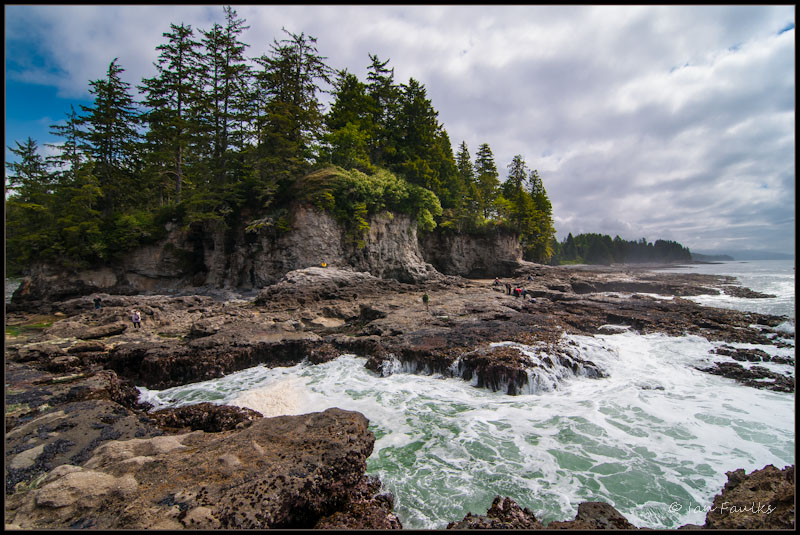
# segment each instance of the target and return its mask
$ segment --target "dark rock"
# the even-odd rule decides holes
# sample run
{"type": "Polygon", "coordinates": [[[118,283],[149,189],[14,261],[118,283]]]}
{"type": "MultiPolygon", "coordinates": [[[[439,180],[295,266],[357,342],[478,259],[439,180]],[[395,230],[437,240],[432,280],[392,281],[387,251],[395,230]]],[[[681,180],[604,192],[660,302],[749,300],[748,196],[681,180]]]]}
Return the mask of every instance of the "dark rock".
{"type": "Polygon", "coordinates": [[[462,521],[448,523],[447,529],[543,529],[542,525],[528,508],[521,508],[513,499],[506,497],[496,496],[486,514],[487,515],[475,515],[468,513],[462,521]]]}
{"type": "Polygon", "coordinates": [[[381,492],[381,482],[373,476],[366,476],[353,488],[344,509],[321,519],[314,525],[314,529],[339,530],[377,530],[402,529],[402,523],[393,512],[394,502],[394,496],[389,492],[381,492]]]}
{"type": "Polygon", "coordinates": [[[614,530],[625,529],[638,529],[611,505],[603,502],[584,502],[578,505],[578,511],[574,520],[562,522],[557,521],[551,522],[547,525],[547,529],[586,529],[590,530],[603,529],[610,529],[614,530]]]}
{"type": "Polygon", "coordinates": [[[63,464],[83,464],[95,449],[105,442],[145,436],[157,436],[164,434],[148,419],[134,413],[109,400],[86,400],[59,403],[58,410],[52,409],[20,422],[6,434],[6,493],[11,494],[40,476],[63,464]]]}
{"type": "Polygon", "coordinates": [[[23,529],[63,527],[82,524],[90,517],[94,529],[307,529],[341,511],[349,511],[350,518],[382,518],[391,523],[387,500],[370,496],[364,478],[367,457],[373,452],[374,436],[368,429],[368,421],[360,414],[338,409],[329,409],[320,413],[254,420],[247,428],[211,434],[196,431],[188,434],[110,442],[96,449],[91,457],[79,466],[62,466],[53,471],[34,489],[12,495],[6,504],[6,525],[23,529]]]}
{"type": "Polygon", "coordinates": [[[721,493],[714,498],[712,509],[707,514],[704,527],[710,529],[743,530],[791,530],[795,528],[795,482],[794,465],[788,466],[781,470],[772,465],[768,465],[747,475],[743,469],[726,473],[728,480],[721,493]]]}
{"type": "Polygon", "coordinates": [[[733,379],[746,386],[783,392],[795,392],[795,381],[793,377],[779,374],[761,366],[753,366],[748,369],[737,363],[725,362],[714,362],[712,366],[708,367],[697,367],[698,370],[713,374],[722,376],[733,379]]]}
{"type": "Polygon", "coordinates": [[[251,425],[253,420],[263,417],[260,413],[251,409],[215,404],[205,402],[176,408],[163,409],[149,413],[149,417],[153,419],[158,426],[173,431],[199,430],[209,433],[238,429],[251,425]]]}

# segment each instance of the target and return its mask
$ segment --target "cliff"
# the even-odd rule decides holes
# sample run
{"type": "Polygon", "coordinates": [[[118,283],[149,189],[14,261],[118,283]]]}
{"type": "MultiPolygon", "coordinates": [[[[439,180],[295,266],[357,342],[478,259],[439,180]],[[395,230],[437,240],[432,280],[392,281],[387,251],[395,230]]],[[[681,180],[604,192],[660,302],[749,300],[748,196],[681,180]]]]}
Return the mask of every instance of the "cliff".
{"type": "Polygon", "coordinates": [[[280,232],[268,225],[249,233],[244,227],[226,228],[221,224],[210,224],[188,230],[171,223],[167,225],[165,238],[156,243],[137,248],[112,265],[68,273],[45,265],[35,265],[15,293],[11,304],[29,306],[97,293],[128,295],[152,293],[204,293],[226,291],[254,291],[276,283],[288,272],[322,264],[343,269],[369,273],[377,277],[410,283],[419,282],[439,274],[488,277],[509,275],[520,266],[522,251],[514,234],[496,233],[480,236],[436,232],[419,236],[415,220],[407,215],[381,213],[370,217],[368,230],[360,248],[347,239],[346,228],[331,216],[308,205],[294,205],[290,212],[291,230],[280,232]]]}
{"type": "Polygon", "coordinates": [[[468,234],[436,230],[421,237],[419,241],[426,261],[430,262],[437,270],[445,274],[477,278],[511,277],[522,262],[522,250],[517,236],[511,232],[497,230],[492,232],[480,234],[468,234]]]}

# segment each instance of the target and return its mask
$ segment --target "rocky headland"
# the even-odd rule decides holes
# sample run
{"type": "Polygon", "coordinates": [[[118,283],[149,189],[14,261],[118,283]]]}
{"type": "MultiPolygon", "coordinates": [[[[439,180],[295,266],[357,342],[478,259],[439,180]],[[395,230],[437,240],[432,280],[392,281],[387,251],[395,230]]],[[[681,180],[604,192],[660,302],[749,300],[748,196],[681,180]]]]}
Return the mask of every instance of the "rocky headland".
{"type": "MultiPolygon", "coordinates": [[[[335,224],[318,214],[301,210],[298,217],[314,220],[297,228],[302,237],[251,237],[247,251],[225,256],[230,246],[173,232],[161,247],[135,253],[135,262],[87,272],[64,274],[41,267],[23,282],[6,308],[6,528],[180,529],[271,528],[384,529],[403,527],[393,512],[393,497],[364,472],[375,441],[364,415],[334,408],[318,413],[267,418],[252,410],[206,403],[156,411],[139,401],[137,386],[158,389],[215,378],[257,365],[289,366],[305,361],[316,365],[349,353],[363,356],[377,381],[399,369],[471,380],[477,387],[514,395],[531,389],[532,368],[602,379],[604,371],[565,342],[564,333],[590,335],[628,329],[641,333],[692,334],[723,343],[702,371],[724,375],[749,387],[794,392],[794,378],[759,365],[771,359],[766,353],[726,345],[740,343],[793,347],[791,335],[776,328],[788,318],[698,306],[686,296],[720,293],[760,297],[727,277],[655,273],[645,267],[554,267],[522,262],[512,241],[486,256],[482,246],[445,234],[418,240],[414,224],[399,218],[374,221],[366,245],[357,255],[335,240],[335,224]],[[193,240],[200,261],[181,265],[179,249],[193,240]],[[493,276],[525,290],[525,296],[509,295],[493,276]],[[547,357],[535,361],[515,344],[537,347],[547,357]],[[141,328],[134,328],[129,318],[134,309],[142,314],[141,328]],[[279,257],[273,248],[294,244],[293,252],[279,257]],[[95,295],[103,299],[100,310],[92,305],[95,295]],[[318,266],[322,247],[328,266],[318,266]],[[441,256],[425,253],[424,241],[441,256]]],[[[735,472],[723,492],[727,498],[786,501],[793,472],[765,469],[767,484],[748,485],[749,477],[735,472]]],[[[511,498],[497,499],[486,516],[468,518],[451,527],[537,527],[534,515],[516,505],[511,498]]],[[[552,528],[632,527],[610,504],[582,503],[577,518],[552,528]]],[[[760,527],[786,528],[790,514],[772,515],[760,527]]]]}

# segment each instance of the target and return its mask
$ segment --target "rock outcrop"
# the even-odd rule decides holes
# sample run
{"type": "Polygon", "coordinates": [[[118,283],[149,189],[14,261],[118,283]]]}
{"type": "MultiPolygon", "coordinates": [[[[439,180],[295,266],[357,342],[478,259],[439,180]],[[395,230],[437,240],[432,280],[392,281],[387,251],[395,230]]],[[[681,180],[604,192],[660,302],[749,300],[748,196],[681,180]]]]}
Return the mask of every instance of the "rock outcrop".
{"type": "MultiPolygon", "coordinates": [[[[564,333],[588,335],[608,332],[609,325],[644,333],[695,334],[714,341],[792,347],[792,335],[777,327],[788,318],[704,307],[680,297],[721,289],[732,281],[710,276],[681,277],[607,269],[596,270],[526,265],[509,283],[527,289],[527,298],[511,296],[490,281],[435,275],[412,284],[357,271],[350,266],[307,267],[289,272],[252,299],[221,300],[202,295],[180,296],[102,294],[103,308],[95,310],[90,296],[73,297],[9,311],[6,327],[21,334],[6,337],[6,524],[12,527],[130,528],[321,527],[336,529],[400,528],[390,495],[381,492],[379,482],[364,476],[364,463],[374,440],[362,416],[338,411],[300,417],[263,418],[248,409],[205,404],[148,413],[133,384],[158,389],[217,377],[256,365],[289,366],[302,362],[321,363],[350,352],[365,357],[377,380],[397,369],[459,377],[480,387],[515,395],[547,382],[552,389],[569,376],[603,377],[603,370],[564,341],[564,333]],[[142,328],[134,329],[128,317],[134,308],[142,312],[142,328]],[[671,299],[624,292],[633,289],[649,293],[667,292],[671,299]]],[[[487,518],[469,521],[476,526],[534,526],[534,514],[501,499],[487,518]]],[[[560,527],[628,527],[608,506],[585,504],[575,519],[560,527]]],[[[708,357],[749,364],[770,361],[770,366],[793,365],[791,357],[770,358],[765,352],[723,346],[708,357]]],[[[741,474],[733,474],[729,492],[766,490],[786,502],[786,486],[762,483],[743,486],[741,474]]],[[[755,388],[795,388],[792,375],[763,375],[745,383],[755,388]]]]}
{"type": "MultiPolygon", "coordinates": [[[[12,494],[6,504],[6,525],[20,528],[167,529],[229,529],[312,528],[325,517],[327,525],[336,525],[336,519],[328,518],[339,512],[352,515],[357,503],[374,498],[375,484],[365,479],[366,459],[372,451],[375,438],[367,428],[368,422],[361,414],[329,408],[321,413],[261,419],[236,432],[208,433],[199,432],[115,441],[100,446],[88,460],[79,464],[63,464],[53,469],[28,492],[12,494]]],[[[366,527],[401,526],[392,513],[384,508],[376,508],[384,513],[374,520],[379,525],[366,527]]]]}
{"type": "MultiPolygon", "coordinates": [[[[781,470],[769,465],[760,470],[756,470],[747,475],[743,469],[727,473],[728,481],[720,494],[715,496],[703,526],[688,524],[677,529],[769,530],[793,530],[795,526],[795,513],[794,500],[795,496],[794,465],[788,466],[781,470]]],[[[496,496],[485,515],[476,515],[469,513],[460,521],[448,523],[447,529],[481,529],[614,530],[640,529],[629,521],[610,504],[602,502],[584,502],[579,504],[575,519],[567,521],[553,521],[544,526],[528,508],[521,508],[512,498],[496,496]]]]}
{"type": "Polygon", "coordinates": [[[112,266],[68,273],[45,265],[32,266],[30,275],[24,279],[14,294],[9,308],[38,306],[94,293],[125,295],[148,293],[218,293],[222,290],[254,291],[277,282],[288,272],[322,264],[369,273],[377,277],[405,282],[417,282],[437,274],[436,270],[424,260],[418,242],[416,221],[408,216],[383,213],[369,217],[370,228],[363,239],[363,248],[348,242],[345,229],[331,215],[306,205],[293,206],[288,218],[291,222],[291,231],[276,231],[274,225],[267,225],[249,232],[244,228],[226,228],[220,224],[209,224],[201,228],[184,230],[171,223],[166,226],[166,236],[158,242],[133,250],[112,266]]]}
{"type": "Polygon", "coordinates": [[[772,465],[767,465],[763,469],[754,471],[747,475],[743,469],[727,472],[728,479],[721,493],[714,498],[712,507],[706,517],[704,528],[734,530],[765,530],[784,529],[791,530],[795,528],[795,489],[796,485],[794,465],[779,469],[772,465]]]}
{"type": "Polygon", "coordinates": [[[521,248],[518,238],[515,234],[499,230],[481,234],[457,233],[437,229],[420,237],[422,253],[425,259],[443,274],[482,278],[510,277],[523,265],[521,248]]]}

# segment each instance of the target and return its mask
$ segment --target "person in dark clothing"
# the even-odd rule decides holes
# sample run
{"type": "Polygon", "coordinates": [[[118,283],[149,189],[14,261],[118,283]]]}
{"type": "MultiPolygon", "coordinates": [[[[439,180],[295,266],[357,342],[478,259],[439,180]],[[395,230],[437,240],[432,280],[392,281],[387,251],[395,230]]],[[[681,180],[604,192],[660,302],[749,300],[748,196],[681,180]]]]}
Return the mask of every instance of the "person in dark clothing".
{"type": "Polygon", "coordinates": [[[511,284],[509,283],[505,283],[505,285],[506,291],[508,295],[511,295],[511,284]]]}
{"type": "Polygon", "coordinates": [[[101,308],[101,299],[99,296],[95,296],[94,300],[93,298],[94,307],[96,310],[101,308]]]}

